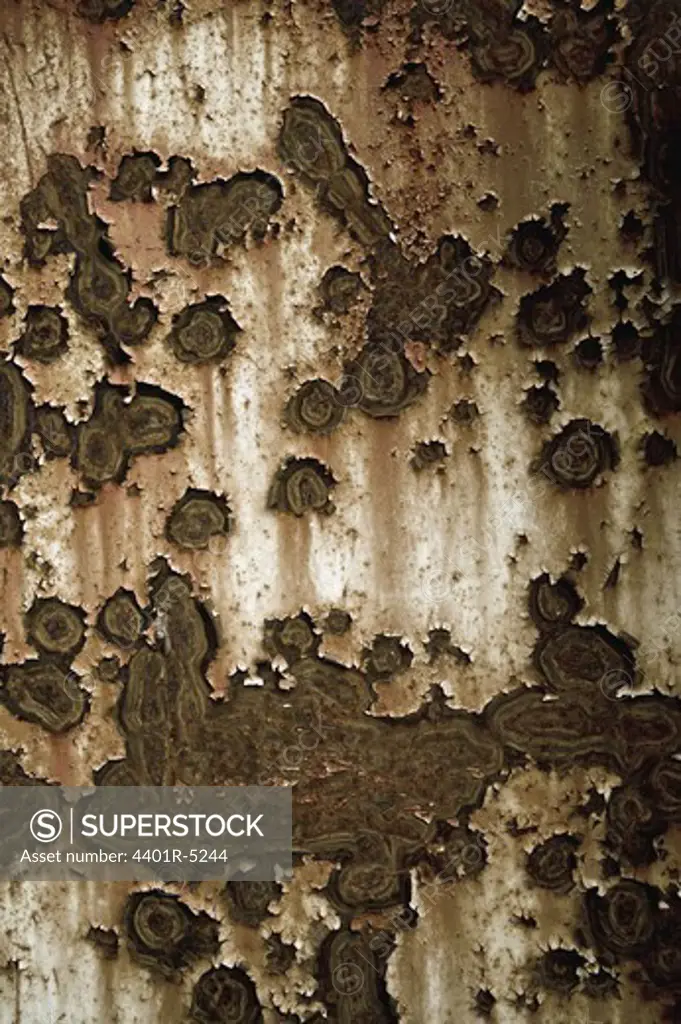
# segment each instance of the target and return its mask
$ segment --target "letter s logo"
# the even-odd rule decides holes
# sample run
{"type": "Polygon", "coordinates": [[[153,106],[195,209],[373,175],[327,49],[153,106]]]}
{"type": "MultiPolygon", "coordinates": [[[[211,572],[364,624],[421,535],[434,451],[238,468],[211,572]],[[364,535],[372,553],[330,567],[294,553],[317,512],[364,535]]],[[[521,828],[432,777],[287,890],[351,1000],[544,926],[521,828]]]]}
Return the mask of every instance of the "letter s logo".
{"type": "Polygon", "coordinates": [[[30,830],[33,836],[37,841],[45,843],[55,841],[60,835],[62,830],[63,824],[59,814],[55,811],[49,809],[46,809],[35,812],[30,821],[30,830]]]}

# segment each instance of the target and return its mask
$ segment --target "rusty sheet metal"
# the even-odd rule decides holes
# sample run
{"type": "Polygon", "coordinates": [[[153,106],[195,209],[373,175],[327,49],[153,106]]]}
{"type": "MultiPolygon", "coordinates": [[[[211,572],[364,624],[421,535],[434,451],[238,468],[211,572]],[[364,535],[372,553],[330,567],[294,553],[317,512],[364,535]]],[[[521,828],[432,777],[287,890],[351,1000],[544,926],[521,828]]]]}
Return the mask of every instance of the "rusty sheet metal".
{"type": "Polygon", "coordinates": [[[202,911],[219,921],[220,949],[211,953],[136,932],[133,889],[119,884],[4,885],[0,919],[0,1023],[186,1021],[473,1022],[678,1020],[681,979],[678,956],[680,567],[677,445],[681,439],[679,358],[678,3],[562,0],[364,0],[308,1],[7,0],[0,13],[0,348],[0,572],[2,581],[1,782],[296,783],[298,865],[293,882],[271,891],[227,891],[205,884],[154,893],[158,924],[202,911]],[[167,684],[154,726],[131,715],[133,698],[152,707],[167,684]]]}

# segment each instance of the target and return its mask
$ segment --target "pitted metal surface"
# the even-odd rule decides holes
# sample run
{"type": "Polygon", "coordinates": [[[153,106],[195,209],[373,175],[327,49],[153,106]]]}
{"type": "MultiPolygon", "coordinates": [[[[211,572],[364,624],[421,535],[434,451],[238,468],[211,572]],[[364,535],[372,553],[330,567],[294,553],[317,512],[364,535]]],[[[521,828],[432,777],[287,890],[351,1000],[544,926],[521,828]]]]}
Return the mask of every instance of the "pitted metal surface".
{"type": "Polygon", "coordinates": [[[0,1024],[201,1022],[369,1024],[676,1021],[681,1010],[679,867],[681,584],[677,446],[681,440],[679,115],[681,7],[675,0],[540,0],[193,1],[10,0],[0,13],[0,349],[1,781],[5,784],[293,784],[296,867],[292,882],[244,885],[2,884],[0,1024]]]}

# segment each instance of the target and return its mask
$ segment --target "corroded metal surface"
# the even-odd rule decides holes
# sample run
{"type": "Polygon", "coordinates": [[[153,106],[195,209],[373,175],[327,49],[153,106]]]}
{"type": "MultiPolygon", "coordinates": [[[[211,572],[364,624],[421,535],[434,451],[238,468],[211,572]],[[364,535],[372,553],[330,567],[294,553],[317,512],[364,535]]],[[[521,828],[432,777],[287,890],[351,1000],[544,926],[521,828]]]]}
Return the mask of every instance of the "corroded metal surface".
{"type": "Polygon", "coordinates": [[[678,694],[680,558],[677,445],[681,437],[679,118],[681,7],[675,0],[527,0],[338,0],[334,3],[11,0],[1,11],[0,123],[6,143],[0,154],[0,569],[3,585],[0,715],[2,783],[294,784],[296,871],[291,883],[222,886],[5,885],[0,981],[1,1024],[177,1021],[300,1022],[604,1021],[677,1020],[681,1005],[679,870],[681,711],[678,694]]]}

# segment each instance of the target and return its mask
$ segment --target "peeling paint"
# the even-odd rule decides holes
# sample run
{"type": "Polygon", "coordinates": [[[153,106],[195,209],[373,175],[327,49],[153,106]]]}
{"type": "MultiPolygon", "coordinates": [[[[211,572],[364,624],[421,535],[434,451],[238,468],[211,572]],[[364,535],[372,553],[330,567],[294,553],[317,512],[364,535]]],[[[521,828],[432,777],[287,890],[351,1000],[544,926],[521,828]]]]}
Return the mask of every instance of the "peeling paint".
{"type": "Polygon", "coordinates": [[[0,513],[2,782],[294,783],[295,878],[272,888],[4,884],[0,998],[1,1024],[174,1021],[357,1022],[674,1021],[681,1005],[678,880],[681,725],[678,685],[681,558],[677,510],[680,428],[678,165],[679,3],[614,0],[380,0],[157,3],[153,0],[16,0],[1,11],[0,119],[7,142],[0,156],[0,513]]]}

